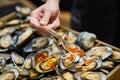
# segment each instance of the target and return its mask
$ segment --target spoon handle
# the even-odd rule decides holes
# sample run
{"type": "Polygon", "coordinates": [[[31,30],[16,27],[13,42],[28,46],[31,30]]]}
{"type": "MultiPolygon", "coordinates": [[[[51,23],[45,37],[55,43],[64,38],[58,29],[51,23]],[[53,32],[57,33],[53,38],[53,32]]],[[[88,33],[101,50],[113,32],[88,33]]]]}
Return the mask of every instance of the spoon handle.
{"type": "Polygon", "coordinates": [[[61,36],[58,35],[55,30],[51,29],[49,29],[49,33],[57,38],[63,42],[64,42],[64,41],[61,36]]]}

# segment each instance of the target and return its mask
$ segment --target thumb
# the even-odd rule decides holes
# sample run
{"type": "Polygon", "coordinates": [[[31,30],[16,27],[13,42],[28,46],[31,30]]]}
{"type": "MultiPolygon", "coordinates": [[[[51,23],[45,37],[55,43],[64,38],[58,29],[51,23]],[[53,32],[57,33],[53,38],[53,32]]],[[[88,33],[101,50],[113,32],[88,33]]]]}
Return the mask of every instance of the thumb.
{"type": "Polygon", "coordinates": [[[47,11],[45,11],[45,13],[40,21],[40,24],[43,25],[47,25],[48,24],[50,19],[51,13],[47,11]]]}

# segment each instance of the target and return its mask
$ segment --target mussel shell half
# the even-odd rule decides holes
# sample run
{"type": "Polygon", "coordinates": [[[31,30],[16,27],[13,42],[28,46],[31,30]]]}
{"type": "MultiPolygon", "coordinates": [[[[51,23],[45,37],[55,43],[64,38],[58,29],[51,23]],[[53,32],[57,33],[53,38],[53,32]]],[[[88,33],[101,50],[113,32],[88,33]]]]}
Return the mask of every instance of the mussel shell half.
{"type": "Polygon", "coordinates": [[[18,36],[16,45],[20,46],[21,45],[29,39],[33,33],[34,32],[32,28],[28,28],[24,31],[26,32],[24,32],[19,36],[18,36]]]}
{"type": "Polygon", "coordinates": [[[1,52],[0,57],[3,57],[7,60],[11,58],[11,55],[6,53],[2,53],[1,52]]]}
{"type": "Polygon", "coordinates": [[[18,80],[17,79],[19,76],[19,72],[17,68],[12,68],[7,71],[9,72],[13,72],[15,76],[14,79],[14,80],[18,80]]]}
{"type": "Polygon", "coordinates": [[[6,67],[6,61],[10,59],[11,57],[11,55],[6,53],[1,53],[0,56],[0,69],[3,69],[1,68],[6,67]]]}
{"type": "Polygon", "coordinates": [[[18,76],[19,78],[19,73],[18,69],[14,68],[12,68],[8,70],[1,75],[0,74],[0,79],[3,80],[17,80],[18,76]]]}
{"type": "Polygon", "coordinates": [[[51,45],[53,42],[53,40],[51,38],[47,37],[39,37],[34,39],[29,43],[28,44],[24,49],[24,52],[28,52],[26,53],[30,52],[34,52],[47,47],[51,45]]]}
{"type": "Polygon", "coordinates": [[[23,21],[19,19],[14,19],[12,20],[8,22],[7,21],[5,25],[8,26],[12,26],[17,25],[21,23],[23,23],[23,21]]]}
{"type": "Polygon", "coordinates": [[[103,62],[101,68],[107,68],[105,69],[114,68],[114,62],[112,61],[107,61],[107,60],[103,62]]]}
{"type": "Polygon", "coordinates": [[[33,69],[35,65],[35,59],[33,53],[32,53],[28,55],[25,60],[23,66],[24,69],[29,70],[33,69]]]}
{"type": "Polygon", "coordinates": [[[17,6],[16,7],[16,11],[24,16],[29,15],[31,11],[31,9],[27,7],[17,6]]]}
{"type": "Polygon", "coordinates": [[[23,64],[24,62],[24,58],[15,52],[12,52],[11,54],[12,60],[15,66],[18,66],[23,64]]]}
{"type": "MultiPolygon", "coordinates": [[[[102,65],[102,60],[97,57],[85,56],[83,57],[84,63],[85,65],[90,67],[91,64],[91,69],[86,68],[89,70],[94,70],[99,69],[102,65]],[[94,65],[90,63],[94,62],[94,65]]],[[[83,68],[84,68],[84,67],[83,66],[83,68]]]]}
{"type": "Polygon", "coordinates": [[[40,73],[46,73],[54,70],[56,66],[58,58],[57,56],[53,55],[50,56],[42,61],[36,64],[35,67],[36,71],[38,71],[40,73]]]}
{"type": "Polygon", "coordinates": [[[43,50],[38,51],[34,56],[35,57],[35,61],[36,63],[40,62],[46,58],[50,55],[50,51],[48,50],[43,49],[43,50]]]}
{"type": "Polygon", "coordinates": [[[15,27],[8,27],[1,30],[0,31],[0,37],[4,35],[13,33],[16,29],[16,25],[15,27]]]}
{"type": "Polygon", "coordinates": [[[86,32],[87,31],[83,32],[80,32],[78,35],[77,41],[76,42],[81,48],[85,50],[89,49],[94,46],[95,41],[96,39],[96,35],[92,33],[86,32]]]}
{"type": "Polygon", "coordinates": [[[74,74],[75,78],[78,80],[89,80],[87,79],[94,80],[107,80],[106,77],[106,75],[104,73],[100,72],[93,72],[90,71],[86,72],[78,72],[74,74]]]}
{"type": "Polygon", "coordinates": [[[107,58],[111,55],[113,51],[112,48],[105,46],[99,46],[95,47],[91,48],[92,49],[88,51],[84,54],[86,55],[89,56],[87,55],[92,56],[96,56],[103,60],[107,58]]]}
{"type": "MultiPolygon", "coordinates": [[[[79,57],[76,57],[76,55],[68,53],[63,55],[62,55],[59,60],[60,64],[59,64],[61,69],[64,70],[69,68],[76,62],[76,58],[77,58],[79,57]]],[[[79,59],[77,59],[77,60],[78,60],[79,59]]]]}
{"type": "Polygon", "coordinates": [[[113,51],[112,54],[108,59],[114,62],[118,62],[119,64],[120,60],[120,52],[118,51],[113,51]]]}
{"type": "Polygon", "coordinates": [[[66,80],[75,80],[74,75],[72,73],[68,72],[64,72],[63,74],[62,72],[62,77],[66,80]]]}
{"type": "Polygon", "coordinates": [[[14,42],[11,36],[12,35],[4,35],[0,40],[0,47],[3,49],[5,49],[11,46],[14,42]]]}

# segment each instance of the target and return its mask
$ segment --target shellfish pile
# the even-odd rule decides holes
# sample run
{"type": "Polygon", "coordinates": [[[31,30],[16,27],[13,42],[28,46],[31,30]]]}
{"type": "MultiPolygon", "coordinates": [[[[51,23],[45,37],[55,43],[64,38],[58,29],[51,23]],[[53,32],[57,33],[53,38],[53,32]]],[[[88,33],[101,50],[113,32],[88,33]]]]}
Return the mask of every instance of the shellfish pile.
{"type": "Polygon", "coordinates": [[[86,32],[81,32],[78,34],[65,30],[60,28],[56,30],[57,34],[61,36],[64,40],[70,42],[68,43],[73,43],[78,45],[80,47],[79,53],[76,47],[71,45],[69,46],[68,47],[71,52],[67,52],[61,45],[61,41],[56,39],[55,37],[51,35],[44,37],[38,34],[37,35],[37,30],[31,28],[27,16],[29,16],[31,9],[30,9],[26,7],[17,6],[16,9],[16,18],[14,18],[6,22],[2,21],[0,21],[0,73],[0,79],[5,80],[31,80],[35,79],[40,80],[106,80],[106,76],[120,61],[120,52],[118,51],[113,50],[110,46],[102,46],[96,45],[95,40],[96,42],[96,35],[92,33],[86,32]]]}

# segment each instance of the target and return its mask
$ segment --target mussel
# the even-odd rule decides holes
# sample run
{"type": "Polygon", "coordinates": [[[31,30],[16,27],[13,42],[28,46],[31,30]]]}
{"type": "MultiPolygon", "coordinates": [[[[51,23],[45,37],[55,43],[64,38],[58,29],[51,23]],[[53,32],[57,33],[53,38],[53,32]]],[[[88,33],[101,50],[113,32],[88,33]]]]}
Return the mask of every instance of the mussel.
{"type": "Polygon", "coordinates": [[[9,58],[10,60],[10,54],[9,54],[4,53],[0,54],[0,70],[6,66],[6,62],[9,58]]]}
{"type": "Polygon", "coordinates": [[[102,60],[98,59],[100,58],[95,58],[88,56],[84,56],[83,58],[83,62],[77,63],[75,65],[76,71],[90,71],[91,70],[92,71],[98,69],[102,66],[102,60]]]}
{"type": "Polygon", "coordinates": [[[51,38],[47,37],[37,37],[39,38],[35,38],[29,43],[28,44],[24,49],[24,52],[34,52],[47,47],[51,45],[52,45],[53,41],[51,38]]]}
{"type": "Polygon", "coordinates": [[[2,74],[1,76],[0,74],[0,79],[3,80],[17,80],[17,79],[19,76],[19,72],[16,68],[12,68],[2,74]]]}
{"type": "Polygon", "coordinates": [[[58,55],[52,55],[50,56],[38,63],[37,63],[35,67],[36,71],[38,71],[40,73],[45,73],[55,70],[56,64],[58,59],[58,55]]]}
{"type": "Polygon", "coordinates": [[[21,45],[29,39],[33,33],[34,32],[32,28],[28,28],[24,31],[26,32],[24,32],[19,36],[18,36],[17,40],[16,45],[19,46],[21,45]]]}
{"type": "Polygon", "coordinates": [[[120,52],[118,51],[113,51],[111,56],[109,57],[109,61],[110,60],[114,62],[120,62],[120,52]]]}
{"type": "Polygon", "coordinates": [[[74,74],[75,78],[78,80],[107,80],[106,77],[106,75],[104,73],[100,72],[93,72],[89,71],[87,72],[79,72],[74,74]]]}
{"type": "Polygon", "coordinates": [[[59,60],[60,65],[59,63],[61,69],[64,70],[69,68],[76,62],[80,60],[80,57],[74,54],[67,53],[67,54],[62,55],[59,60]]]}
{"type": "Polygon", "coordinates": [[[23,66],[24,69],[29,70],[33,69],[35,65],[35,59],[33,53],[32,53],[28,55],[25,60],[23,66]]]}
{"type": "Polygon", "coordinates": [[[3,36],[0,40],[0,48],[2,49],[6,49],[11,46],[14,42],[11,36],[12,35],[7,35],[3,36]]]}
{"type": "Polygon", "coordinates": [[[62,75],[62,77],[66,80],[75,80],[75,79],[72,73],[68,72],[64,72],[62,75]]]}
{"type": "Polygon", "coordinates": [[[113,51],[112,48],[105,46],[96,46],[98,47],[94,47],[90,49],[90,50],[85,53],[85,55],[87,55],[88,57],[88,55],[92,56],[96,56],[103,60],[107,58],[111,55],[113,51]]]}
{"type": "Polygon", "coordinates": [[[0,37],[6,35],[6,34],[10,34],[14,32],[17,28],[18,27],[6,27],[8,28],[1,29],[0,32],[0,37]]]}
{"type": "Polygon", "coordinates": [[[96,38],[96,35],[92,33],[86,32],[87,31],[83,32],[80,32],[77,39],[77,43],[81,48],[85,50],[89,49],[94,46],[96,38]]]}
{"type": "Polygon", "coordinates": [[[105,69],[114,68],[114,62],[110,61],[104,61],[102,64],[101,68],[107,68],[105,69]]]}
{"type": "Polygon", "coordinates": [[[6,26],[13,26],[18,25],[24,22],[23,21],[23,20],[18,19],[14,19],[5,23],[6,26]]]}
{"type": "Polygon", "coordinates": [[[16,11],[24,16],[26,16],[30,14],[31,10],[31,9],[27,7],[17,6],[16,7],[16,11]]]}
{"type": "Polygon", "coordinates": [[[50,54],[49,50],[46,50],[45,49],[38,51],[35,55],[35,61],[36,63],[40,62],[49,56],[50,54]]]}
{"type": "Polygon", "coordinates": [[[12,52],[11,54],[12,60],[15,66],[19,66],[23,65],[24,61],[24,58],[15,52],[12,52]]]}

